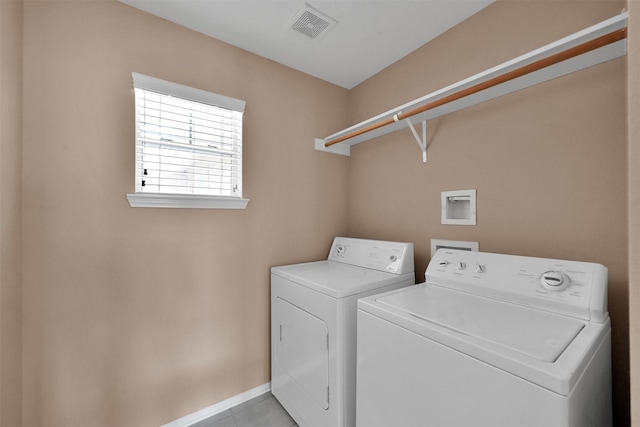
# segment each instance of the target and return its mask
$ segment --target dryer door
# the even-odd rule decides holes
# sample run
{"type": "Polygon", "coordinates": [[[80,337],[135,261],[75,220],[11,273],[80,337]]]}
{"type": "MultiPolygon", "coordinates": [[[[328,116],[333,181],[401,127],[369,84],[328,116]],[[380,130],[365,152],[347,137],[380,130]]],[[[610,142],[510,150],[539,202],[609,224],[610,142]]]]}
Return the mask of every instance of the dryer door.
{"type": "Polygon", "coordinates": [[[278,297],[275,304],[277,326],[276,333],[280,334],[276,342],[275,358],[281,369],[294,381],[323,409],[329,409],[329,369],[328,328],[323,320],[296,306],[278,297]]]}

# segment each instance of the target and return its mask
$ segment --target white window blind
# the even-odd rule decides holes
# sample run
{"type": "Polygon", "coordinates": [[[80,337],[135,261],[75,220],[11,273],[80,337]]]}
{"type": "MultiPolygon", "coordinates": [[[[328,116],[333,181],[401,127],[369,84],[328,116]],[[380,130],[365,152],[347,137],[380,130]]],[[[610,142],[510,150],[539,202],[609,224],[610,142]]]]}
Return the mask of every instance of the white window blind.
{"type": "Polygon", "coordinates": [[[133,72],[136,113],[136,193],[143,193],[242,198],[242,121],[245,102],[235,99],[143,75],[133,72]]]}

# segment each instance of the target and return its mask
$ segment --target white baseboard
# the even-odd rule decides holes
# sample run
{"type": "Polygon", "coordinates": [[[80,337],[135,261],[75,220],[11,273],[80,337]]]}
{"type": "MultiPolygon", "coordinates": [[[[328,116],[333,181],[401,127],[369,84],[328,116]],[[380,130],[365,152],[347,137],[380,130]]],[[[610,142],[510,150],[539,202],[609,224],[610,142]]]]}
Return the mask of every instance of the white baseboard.
{"type": "Polygon", "coordinates": [[[271,390],[270,382],[259,386],[240,394],[185,416],[164,425],[161,427],[187,427],[192,425],[207,418],[220,413],[235,406],[250,400],[271,390]]]}

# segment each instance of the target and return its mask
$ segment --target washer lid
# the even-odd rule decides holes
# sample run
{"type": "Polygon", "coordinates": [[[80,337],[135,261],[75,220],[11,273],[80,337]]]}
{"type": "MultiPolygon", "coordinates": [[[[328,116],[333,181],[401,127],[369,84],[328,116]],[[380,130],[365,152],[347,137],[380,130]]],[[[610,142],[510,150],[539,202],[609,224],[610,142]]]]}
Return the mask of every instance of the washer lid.
{"type": "Polygon", "coordinates": [[[285,278],[299,284],[335,298],[341,298],[376,289],[389,284],[413,279],[413,273],[399,275],[327,260],[315,262],[275,267],[271,269],[272,274],[285,278]]]}
{"type": "Polygon", "coordinates": [[[431,285],[429,286],[408,288],[404,291],[376,298],[378,303],[403,311],[415,317],[441,326],[459,333],[509,349],[544,362],[555,362],[584,327],[584,323],[576,319],[492,299],[476,296],[463,292],[431,285]]]}

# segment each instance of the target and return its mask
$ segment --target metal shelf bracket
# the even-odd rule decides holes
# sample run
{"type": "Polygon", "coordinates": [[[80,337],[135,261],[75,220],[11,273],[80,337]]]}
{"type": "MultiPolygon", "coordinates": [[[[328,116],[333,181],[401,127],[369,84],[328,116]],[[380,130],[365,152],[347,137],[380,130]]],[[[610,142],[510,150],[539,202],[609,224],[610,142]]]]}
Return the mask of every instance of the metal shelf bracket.
{"type": "Polygon", "coordinates": [[[408,117],[405,120],[412,132],[422,152],[422,156],[423,162],[427,163],[427,145],[426,141],[427,131],[427,124],[426,120],[422,120],[422,139],[418,134],[413,124],[408,117]]]}

